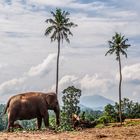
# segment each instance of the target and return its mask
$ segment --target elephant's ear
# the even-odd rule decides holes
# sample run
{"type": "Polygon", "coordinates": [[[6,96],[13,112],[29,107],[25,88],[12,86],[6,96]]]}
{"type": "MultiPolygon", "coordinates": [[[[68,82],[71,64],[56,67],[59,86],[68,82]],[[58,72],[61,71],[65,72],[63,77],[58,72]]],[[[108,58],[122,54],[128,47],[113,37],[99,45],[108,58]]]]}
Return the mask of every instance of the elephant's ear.
{"type": "Polygon", "coordinates": [[[47,93],[46,96],[46,101],[49,109],[53,109],[53,111],[55,107],[58,106],[58,102],[57,97],[55,93],[47,93]]]}
{"type": "Polygon", "coordinates": [[[49,105],[49,100],[50,96],[47,94],[45,94],[45,100],[47,105],[49,105]]]}
{"type": "Polygon", "coordinates": [[[54,102],[55,98],[56,99],[55,95],[56,97],[55,93],[47,93],[45,96],[45,98],[47,105],[51,106],[54,102]]]}

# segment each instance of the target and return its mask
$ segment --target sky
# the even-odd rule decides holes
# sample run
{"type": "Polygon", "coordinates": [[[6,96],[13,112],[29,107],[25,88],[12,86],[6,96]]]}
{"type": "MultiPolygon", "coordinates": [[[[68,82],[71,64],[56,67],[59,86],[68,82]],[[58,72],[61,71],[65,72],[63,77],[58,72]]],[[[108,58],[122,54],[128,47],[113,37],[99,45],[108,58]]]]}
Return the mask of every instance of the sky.
{"type": "Polygon", "coordinates": [[[16,94],[31,91],[40,91],[44,92],[55,91],[56,67],[57,42],[51,42],[49,37],[46,37],[44,34],[47,27],[45,20],[51,17],[50,11],[55,11],[57,7],[69,12],[71,21],[79,25],[77,27],[70,30],[73,32],[73,37],[70,37],[70,45],[64,41],[61,45],[60,64],[59,87],[59,98],[63,90],[69,86],[75,85],[74,86],[82,90],[82,96],[88,96],[97,94],[118,102],[118,86],[119,80],[118,71],[119,73],[118,63],[115,59],[115,55],[109,56],[104,56],[109,47],[108,42],[116,32],[120,33],[130,40],[127,43],[132,45],[127,51],[128,57],[127,59],[122,56],[122,72],[123,76],[122,91],[122,97],[126,97],[135,101],[140,102],[140,33],[140,1],[126,0],[50,0],[1,0],[0,3],[0,103],[5,103],[8,99],[10,97],[16,94]]]}

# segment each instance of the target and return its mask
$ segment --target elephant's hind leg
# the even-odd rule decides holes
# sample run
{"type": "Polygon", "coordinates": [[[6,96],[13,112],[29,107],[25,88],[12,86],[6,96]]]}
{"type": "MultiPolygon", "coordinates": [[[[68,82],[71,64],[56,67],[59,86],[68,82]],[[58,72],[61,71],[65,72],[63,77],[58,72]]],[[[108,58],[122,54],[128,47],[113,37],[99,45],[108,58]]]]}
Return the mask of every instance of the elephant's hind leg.
{"type": "Polygon", "coordinates": [[[41,128],[42,121],[42,117],[38,117],[37,120],[38,130],[42,129],[41,128]]]}
{"type": "Polygon", "coordinates": [[[13,133],[14,121],[9,120],[8,122],[8,126],[7,130],[9,133],[11,129],[13,133]]]}
{"type": "Polygon", "coordinates": [[[15,119],[14,121],[14,115],[12,113],[8,113],[8,126],[7,131],[10,132],[11,128],[13,133],[14,123],[15,119]]]}

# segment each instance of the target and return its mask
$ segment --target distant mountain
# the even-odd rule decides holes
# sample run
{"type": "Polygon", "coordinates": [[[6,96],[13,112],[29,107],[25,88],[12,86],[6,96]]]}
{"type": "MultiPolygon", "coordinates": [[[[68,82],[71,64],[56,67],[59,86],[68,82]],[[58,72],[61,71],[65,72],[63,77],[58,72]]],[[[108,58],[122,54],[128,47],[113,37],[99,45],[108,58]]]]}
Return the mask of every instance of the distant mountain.
{"type": "Polygon", "coordinates": [[[79,106],[81,111],[92,111],[94,110],[81,104],[77,105],[79,106]]]}
{"type": "Polygon", "coordinates": [[[94,95],[90,96],[85,96],[81,97],[80,101],[80,105],[81,103],[82,105],[92,109],[95,110],[103,110],[106,105],[108,104],[112,104],[112,106],[115,102],[114,101],[104,97],[100,95],[94,95]]]}

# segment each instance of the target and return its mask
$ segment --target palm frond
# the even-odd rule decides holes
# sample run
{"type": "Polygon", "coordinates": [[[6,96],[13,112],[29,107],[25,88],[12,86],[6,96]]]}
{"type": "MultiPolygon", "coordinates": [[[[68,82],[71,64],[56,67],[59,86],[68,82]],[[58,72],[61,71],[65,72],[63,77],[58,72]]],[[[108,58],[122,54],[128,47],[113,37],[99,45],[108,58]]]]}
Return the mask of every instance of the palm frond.
{"type": "Polygon", "coordinates": [[[45,35],[48,36],[55,28],[55,26],[49,26],[45,31],[45,35]]]}
{"type": "Polygon", "coordinates": [[[51,13],[54,18],[56,17],[56,12],[55,14],[52,10],[51,13]]]}
{"type": "Polygon", "coordinates": [[[127,54],[122,48],[120,51],[123,56],[124,54],[127,59],[127,54]]]}
{"type": "Polygon", "coordinates": [[[110,41],[108,41],[109,47],[112,48],[114,47],[114,42],[110,41]]]}
{"type": "Polygon", "coordinates": [[[72,36],[73,36],[73,35],[69,28],[63,27],[62,30],[72,36]]]}
{"type": "Polygon", "coordinates": [[[63,15],[65,19],[69,14],[70,16],[70,13],[66,11],[63,11],[62,13],[62,17],[63,15]]]}
{"type": "Polygon", "coordinates": [[[64,36],[64,35],[61,31],[60,36],[62,42],[63,44],[64,36]]]}
{"type": "Polygon", "coordinates": [[[58,33],[56,29],[51,36],[52,37],[50,37],[52,42],[58,39],[58,33]]]}
{"type": "Polygon", "coordinates": [[[46,19],[45,23],[46,22],[52,24],[57,25],[57,24],[54,20],[50,18],[51,19],[46,19]]]}
{"type": "Polygon", "coordinates": [[[71,27],[69,28],[73,27],[77,27],[79,25],[72,23],[74,22],[68,22],[70,23],[65,23],[64,26],[67,27],[71,27]]]}
{"type": "Polygon", "coordinates": [[[110,55],[114,53],[115,51],[115,49],[111,48],[113,49],[110,49],[106,52],[105,57],[107,54],[111,54],[110,55]]]}
{"type": "Polygon", "coordinates": [[[64,24],[64,25],[68,23],[70,20],[70,18],[64,18],[63,22],[64,24]]]}
{"type": "Polygon", "coordinates": [[[64,37],[67,42],[70,43],[70,41],[68,37],[67,33],[63,32],[64,37]]]}

